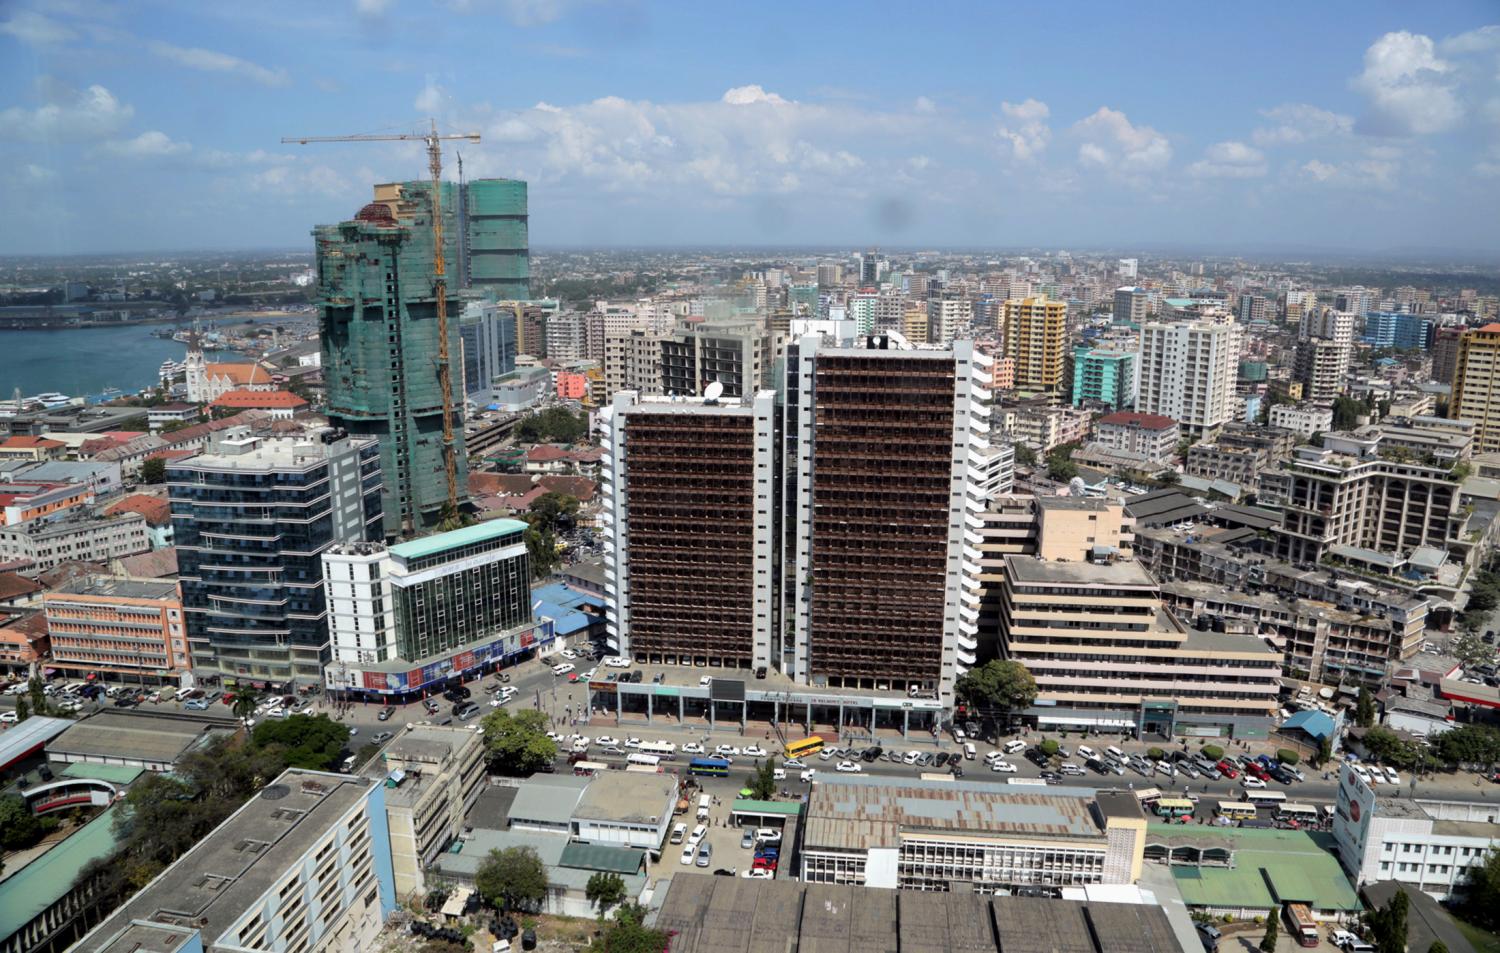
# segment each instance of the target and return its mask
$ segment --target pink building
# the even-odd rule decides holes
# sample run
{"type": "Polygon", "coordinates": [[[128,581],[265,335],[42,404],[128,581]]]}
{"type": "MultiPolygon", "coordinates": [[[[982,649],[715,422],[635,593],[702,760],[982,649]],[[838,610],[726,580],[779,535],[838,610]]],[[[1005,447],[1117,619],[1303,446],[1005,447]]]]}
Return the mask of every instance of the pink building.
{"type": "Polygon", "coordinates": [[[1007,390],[1014,389],[1014,360],[1009,357],[998,357],[993,361],[992,370],[992,385],[995,390],[1007,390]]]}
{"type": "Polygon", "coordinates": [[[555,378],[556,384],[556,393],[559,398],[577,400],[582,399],[589,393],[589,380],[585,374],[566,371],[558,371],[555,378]]]}

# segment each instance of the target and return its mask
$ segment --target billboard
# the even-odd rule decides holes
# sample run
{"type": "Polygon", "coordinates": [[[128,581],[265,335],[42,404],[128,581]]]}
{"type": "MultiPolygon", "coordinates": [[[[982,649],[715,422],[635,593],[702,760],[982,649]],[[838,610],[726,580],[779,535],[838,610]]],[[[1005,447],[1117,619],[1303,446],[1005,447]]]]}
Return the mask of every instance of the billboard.
{"type": "Polygon", "coordinates": [[[418,668],[401,671],[371,671],[335,664],[328,667],[325,676],[329,688],[335,690],[356,687],[368,692],[384,694],[399,694],[422,690],[477,669],[492,661],[498,661],[548,642],[554,638],[553,620],[543,619],[521,632],[513,632],[489,642],[461,649],[418,668]]]}

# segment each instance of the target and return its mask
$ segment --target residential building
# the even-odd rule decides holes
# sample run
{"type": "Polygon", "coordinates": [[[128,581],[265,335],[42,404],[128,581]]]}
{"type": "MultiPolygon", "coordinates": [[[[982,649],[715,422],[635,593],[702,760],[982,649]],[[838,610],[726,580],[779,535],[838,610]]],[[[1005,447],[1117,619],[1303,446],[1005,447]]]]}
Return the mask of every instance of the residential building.
{"type": "Polygon", "coordinates": [[[438,304],[432,279],[431,186],[427,182],[390,186],[397,194],[363,207],[353,220],[315,229],[318,277],[316,290],[329,422],[356,437],[379,442],[383,532],[391,537],[434,529],[448,511],[447,454],[451,450],[458,488],[464,487],[466,470],[462,428],[463,374],[453,372],[445,395],[438,369],[444,344],[450,365],[462,366],[460,329],[463,306],[456,280],[446,285],[447,340],[440,341],[435,316],[438,304]],[[453,444],[444,446],[445,407],[452,411],[453,444]]]}
{"type": "Polygon", "coordinates": [[[1425,416],[1399,416],[1393,413],[1374,425],[1355,431],[1357,435],[1378,436],[1381,449],[1403,451],[1411,457],[1427,462],[1452,465],[1472,457],[1476,424],[1471,421],[1425,416]]]}
{"type": "Polygon", "coordinates": [[[30,462],[60,459],[68,446],[61,441],[39,436],[15,435],[0,441],[0,460],[7,461],[16,460],[30,462]]]}
{"type": "Polygon", "coordinates": [[[533,620],[528,551],[524,539],[526,524],[516,520],[496,519],[394,545],[371,542],[336,543],[322,553],[321,574],[327,589],[331,661],[323,674],[328,690],[385,701],[427,696],[453,677],[471,677],[533,654],[551,642],[551,625],[533,620]]]}
{"type": "Polygon", "coordinates": [[[554,384],[556,395],[560,400],[582,400],[589,394],[589,379],[586,374],[572,371],[560,370],[554,374],[554,384]]]}
{"type": "Polygon", "coordinates": [[[176,582],[135,580],[108,576],[89,576],[69,581],[42,596],[52,652],[48,665],[79,677],[95,676],[141,684],[176,680],[191,667],[182,604],[176,582]]]}
{"type": "Polygon", "coordinates": [[[1372,311],[1365,314],[1365,325],[1362,341],[1378,349],[1427,350],[1432,341],[1433,325],[1431,318],[1416,314],[1402,312],[1372,311]]]}
{"type": "Polygon", "coordinates": [[[1111,410],[1127,409],[1134,406],[1137,385],[1135,372],[1138,355],[1136,351],[1097,347],[1079,347],[1074,351],[1072,405],[1100,405],[1111,410]]]}
{"type": "Polygon", "coordinates": [[[605,538],[608,639],[616,652],[636,659],[747,668],[772,665],[776,613],[774,602],[778,526],[774,393],[765,390],[748,399],[645,398],[629,390],[615,395],[611,406],[601,412],[604,508],[601,518],[605,538]]]}
{"type": "Polygon", "coordinates": [[[1141,876],[1147,823],[1137,798],[1129,791],[1023,793],[984,782],[911,780],[834,776],[821,778],[810,792],[801,830],[800,879],[805,884],[844,884],[878,888],[971,893],[1009,893],[1023,886],[1071,887],[1098,884],[1129,885],[1141,876]]]}
{"type": "Polygon", "coordinates": [[[927,299],[929,323],[927,341],[933,344],[947,345],[958,338],[968,335],[973,318],[971,300],[966,296],[956,292],[943,292],[927,299]]]}
{"type": "Polygon", "coordinates": [[[148,408],[148,426],[152,432],[156,432],[171,424],[188,424],[198,420],[201,412],[199,405],[182,402],[175,402],[148,408]]]}
{"type": "Polygon", "coordinates": [[[107,564],[114,559],[149,551],[151,547],[147,520],[138,513],[125,513],[102,519],[82,511],[60,519],[35,520],[0,528],[0,560],[25,562],[29,571],[44,572],[64,562],[75,561],[107,564]]]}
{"type": "Polygon", "coordinates": [[[980,469],[988,442],[988,359],[964,340],[942,349],[902,349],[883,337],[871,338],[865,348],[830,346],[820,337],[808,334],[789,350],[782,434],[785,442],[782,496],[786,523],[781,567],[782,605],[790,615],[776,631],[792,633],[792,644],[779,646],[782,669],[799,681],[849,688],[934,690],[949,704],[954,680],[976,661],[978,604],[977,527],[985,506],[980,469]]]}
{"type": "Polygon", "coordinates": [[[364,773],[373,783],[385,785],[385,823],[388,834],[395,897],[401,900],[428,894],[428,876],[439,854],[463,837],[468,816],[486,785],[486,753],[483,736],[466,725],[406,725],[381,751],[380,756],[367,764],[364,773]]]}
{"type": "Polygon", "coordinates": [[[1336,310],[1356,315],[1362,315],[1371,310],[1375,301],[1374,292],[1361,286],[1355,286],[1351,288],[1338,290],[1334,296],[1334,306],[1336,310]]]}
{"type": "Polygon", "coordinates": [[[295,769],[284,771],[71,948],[78,953],[114,953],[125,950],[240,951],[251,953],[296,950],[348,953],[371,949],[397,904],[385,814],[385,785],[369,778],[295,769]]]}
{"type": "Polygon", "coordinates": [[[1264,296],[1244,293],[1239,296],[1237,314],[1238,319],[1241,323],[1262,322],[1269,318],[1269,302],[1264,296]]]}
{"type": "Polygon", "coordinates": [[[1095,422],[1095,441],[1107,448],[1141,455],[1145,460],[1162,463],[1170,461],[1175,457],[1180,439],[1177,422],[1172,418],[1157,414],[1124,411],[1106,415],[1095,422]]]}
{"type": "Polygon", "coordinates": [[[1353,346],[1355,313],[1338,309],[1322,308],[1306,312],[1302,318],[1293,369],[1293,378],[1302,385],[1302,398],[1315,401],[1329,401],[1343,393],[1353,346]]]}
{"type": "Polygon", "coordinates": [[[589,314],[581,311],[564,311],[548,317],[545,326],[545,356],[551,360],[568,361],[586,360],[589,354],[588,337],[589,314]]]}
{"type": "Polygon", "coordinates": [[[1440,800],[1381,795],[1348,764],[1341,765],[1333,828],[1340,862],[1358,886],[1391,880],[1422,892],[1437,900],[1448,900],[1463,890],[1471,874],[1500,846],[1500,811],[1494,804],[1477,801],[1440,800]]]}
{"type": "Polygon", "coordinates": [[[1003,442],[989,447],[980,454],[980,461],[975,468],[981,473],[977,479],[979,492],[986,500],[1011,493],[1014,484],[1015,466],[1015,448],[1013,444],[1003,442]]]}
{"type": "Polygon", "coordinates": [[[1014,386],[1020,391],[1046,394],[1055,397],[1063,396],[1066,387],[1065,352],[1068,336],[1066,303],[1042,296],[1005,301],[1002,310],[1002,340],[1006,355],[1014,361],[1014,386]]]}
{"type": "Polygon", "coordinates": [[[1112,323],[1118,325],[1128,325],[1138,328],[1144,326],[1149,317],[1150,296],[1146,289],[1137,287],[1123,287],[1115,290],[1114,297],[1112,323]]]}
{"type": "Polygon", "coordinates": [[[459,335],[463,353],[461,365],[463,372],[462,394],[470,398],[487,394],[495,380],[515,370],[518,347],[515,311],[494,302],[467,302],[459,322],[459,335]]]}
{"type": "Polygon", "coordinates": [[[1461,342],[1466,329],[1461,326],[1445,326],[1434,329],[1431,350],[1432,363],[1431,375],[1434,380],[1442,384],[1452,385],[1455,379],[1461,342]]]}
{"type": "Polygon", "coordinates": [[[1087,438],[1093,413],[1090,409],[1054,404],[1046,397],[998,405],[994,409],[992,423],[997,431],[1017,443],[1023,443],[1039,454],[1044,454],[1059,446],[1083,441],[1087,438]]]}
{"type": "MultiPolygon", "coordinates": [[[[1066,496],[1036,496],[1034,500],[1035,517],[1033,554],[1039,559],[1064,562],[1079,561],[1112,561],[1120,557],[1129,558],[1133,550],[1133,522],[1124,513],[1124,504],[1116,500],[1066,496]]],[[[991,555],[982,541],[979,547],[982,555],[991,555]]]]}
{"type": "Polygon", "coordinates": [[[1500,451],[1500,322],[1464,332],[1460,340],[1453,377],[1448,417],[1473,421],[1477,424],[1475,450],[1482,453],[1500,451]]]}
{"type": "Polygon", "coordinates": [[[1265,451],[1257,448],[1227,446],[1217,443],[1199,443],[1191,446],[1187,451],[1184,470],[1187,475],[1213,480],[1224,480],[1243,488],[1253,488],[1260,472],[1268,463],[1265,451]]]}
{"type": "Polygon", "coordinates": [[[331,655],[321,553],[335,543],[377,539],[381,534],[381,488],[380,449],[374,441],[331,429],[303,436],[258,437],[236,427],[217,436],[207,452],[168,464],[167,474],[192,665],[195,672],[278,682],[320,682],[331,655]]]}
{"type": "Polygon", "coordinates": [[[780,348],[780,342],[758,318],[704,321],[698,323],[682,322],[670,336],[661,341],[662,364],[661,386],[666,394],[680,396],[701,396],[709,383],[720,382],[725,397],[746,397],[774,385],[772,372],[775,354],[780,348]]]}
{"type": "Polygon", "coordinates": [[[605,340],[604,374],[606,402],[621,391],[628,390],[644,395],[657,395],[665,393],[662,386],[662,343],[664,336],[649,331],[634,330],[619,334],[607,334],[605,340]]]}
{"type": "Polygon", "coordinates": [[[1165,416],[1177,421],[1184,437],[1197,441],[1207,438],[1235,417],[1232,397],[1238,368],[1241,330],[1237,324],[1206,321],[1186,321],[1175,323],[1149,323],[1142,328],[1139,386],[1136,408],[1140,412],[1165,416]]]}
{"type": "Polygon", "coordinates": [[[1268,422],[1270,426],[1289,430],[1309,438],[1314,434],[1327,432],[1332,429],[1333,415],[1331,406],[1324,404],[1277,404],[1270,407],[1268,414],[1268,422]]]}
{"type": "Polygon", "coordinates": [[[1044,729],[1064,727],[1124,728],[1171,737],[1181,733],[1264,738],[1273,721],[1280,684],[1281,656],[1256,637],[1189,630],[1162,606],[1158,585],[1138,563],[1043,562],[1035,558],[1007,555],[1000,608],[1002,657],[1023,663],[1038,683],[1037,702],[1024,713],[1044,729]]]}

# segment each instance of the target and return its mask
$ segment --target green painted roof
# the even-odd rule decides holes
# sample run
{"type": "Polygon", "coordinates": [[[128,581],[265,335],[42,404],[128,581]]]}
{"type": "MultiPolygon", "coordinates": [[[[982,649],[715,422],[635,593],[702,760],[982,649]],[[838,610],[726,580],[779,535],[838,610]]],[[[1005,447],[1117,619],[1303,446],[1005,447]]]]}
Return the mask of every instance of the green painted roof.
{"type": "Polygon", "coordinates": [[[644,866],[644,849],[605,844],[569,842],[563,849],[558,866],[631,875],[641,873],[644,866]]]}
{"type": "Polygon", "coordinates": [[[78,779],[95,779],[121,785],[131,784],[144,772],[144,768],[121,765],[91,764],[76,762],[70,764],[61,772],[61,776],[78,779]]]}
{"type": "Polygon", "coordinates": [[[509,533],[523,532],[527,527],[526,523],[511,519],[494,519],[459,529],[433,535],[391,546],[389,550],[392,554],[408,560],[430,555],[463,546],[476,544],[509,533]]]}
{"type": "Polygon", "coordinates": [[[800,814],[801,806],[800,802],[778,802],[752,799],[748,798],[736,798],[732,805],[732,811],[754,814],[772,814],[790,816],[796,816],[800,814]]]}
{"type": "Polygon", "coordinates": [[[69,891],[78,875],[90,861],[112,855],[118,845],[111,826],[119,808],[118,804],[107,809],[103,813],[44,854],[0,882],[0,937],[10,937],[69,891]]]}
{"type": "Polygon", "coordinates": [[[1203,847],[1225,848],[1233,851],[1233,868],[1174,865],[1170,869],[1188,906],[1271,909],[1282,902],[1308,902],[1316,910],[1359,911],[1363,906],[1335,856],[1332,835],[1301,831],[1268,829],[1202,828],[1186,825],[1149,824],[1146,844],[1192,844],[1203,847]]]}

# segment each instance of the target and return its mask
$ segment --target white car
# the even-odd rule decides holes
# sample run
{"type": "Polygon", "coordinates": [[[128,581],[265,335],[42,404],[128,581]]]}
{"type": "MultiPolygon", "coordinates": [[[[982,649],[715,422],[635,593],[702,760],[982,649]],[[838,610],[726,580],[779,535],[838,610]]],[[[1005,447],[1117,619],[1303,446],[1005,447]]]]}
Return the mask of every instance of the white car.
{"type": "Polygon", "coordinates": [[[1015,773],[1019,770],[1015,764],[1002,760],[996,760],[991,766],[992,772],[1009,773],[1015,773]]]}
{"type": "Polygon", "coordinates": [[[743,748],[743,755],[750,757],[766,757],[769,752],[757,745],[750,745],[743,748]]]}
{"type": "Polygon", "coordinates": [[[579,677],[580,681],[588,681],[593,679],[597,672],[597,668],[592,668],[582,673],[579,677]]]}
{"type": "Polygon", "coordinates": [[[786,770],[780,767],[773,769],[773,780],[780,781],[786,780],[787,774],[786,770]]]}
{"type": "Polygon", "coordinates": [[[606,667],[615,668],[628,668],[630,664],[630,659],[618,656],[612,656],[604,658],[603,663],[606,667]]]}
{"type": "Polygon", "coordinates": [[[693,829],[688,838],[688,843],[695,847],[706,835],[708,829],[706,825],[702,824],[698,824],[693,829]]]}
{"type": "Polygon", "coordinates": [[[992,763],[999,760],[1003,760],[1004,756],[1002,752],[992,750],[985,755],[983,759],[986,763],[992,763]]]}
{"type": "Polygon", "coordinates": [[[1177,773],[1175,766],[1171,762],[1163,761],[1159,761],[1154,763],[1155,772],[1171,777],[1175,777],[1177,773]]]}
{"type": "Polygon", "coordinates": [[[692,866],[696,858],[697,849],[695,844],[691,843],[685,847],[681,855],[680,864],[686,866],[692,866]]]}
{"type": "Polygon", "coordinates": [[[752,836],[755,841],[760,844],[771,845],[779,845],[782,840],[782,835],[781,831],[771,828],[759,828],[754,831],[752,836]]]}
{"type": "Polygon", "coordinates": [[[553,666],[552,670],[555,676],[560,676],[568,674],[575,670],[575,666],[568,663],[564,663],[553,666]]]}
{"type": "Polygon", "coordinates": [[[699,687],[708,687],[711,683],[713,679],[712,676],[701,676],[699,683],[699,687]]]}
{"type": "Polygon", "coordinates": [[[705,750],[704,746],[695,742],[688,742],[681,745],[681,750],[687,754],[703,754],[705,750]]]}
{"type": "Polygon", "coordinates": [[[808,768],[801,771],[799,776],[799,780],[804,783],[810,783],[816,777],[817,769],[813,768],[808,768]]]}
{"type": "Polygon", "coordinates": [[[15,723],[18,719],[18,715],[16,711],[12,710],[7,710],[0,713],[0,723],[15,723]]]}
{"type": "Polygon", "coordinates": [[[574,660],[578,658],[578,654],[570,648],[563,648],[560,653],[562,657],[570,660],[574,660]]]}
{"type": "Polygon", "coordinates": [[[826,748],[818,753],[818,758],[823,761],[827,761],[834,757],[833,751],[827,748],[826,748]]]}
{"type": "Polygon", "coordinates": [[[742,754],[741,748],[725,744],[721,744],[715,747],[715,755],[720,757],[729,756],[737,756],[742,754]]]}
{"type": "Polygon", "coordinates": [[[1091,759],[1096,759],[1098,756],[1096,751],[1090,747],[1085,745],[1080,745],[1077,749],[1077,755],[1081,758],[1086,760],[1091,759]]]}
{"type": "Polygon", "coordinates": [[[632,737],[633,738],[627,738],[623,745],[628,749],[639,749],[643,743],[641,739],[632,737]]]}
{"type": "Polygon", "coordinates": [[[1242,783],[1245,788],[1249,788],[1262,789],[1267,787],[1266,783],[1262,780],[1252,775],[1247,774],[1242,776],[1242,783]]]}
{"type": "Polygon", "coordinates": [[[862,773],[862,766],[854,761],[841,761],[836,767],[836,771],[844,773],[862,773]]]}
{"type": "Polygon", "coordinates": [[[1371,778],[1370,772],[1362,765],[1357,764],[1353,764],[1350,769],[1362,780],[1369,782],[1371,778]]]}
{"type": "Polygon", "coordinates": [[[1398,785],[1401,783],[1401,778],[1397,770],[1390,766],[1384,766],[1384,773],[1389,784],[1398,785]]]}
{"type": "Polygon", "coordinates": [[[603,745],[618,745],[619,741],[611,736],[600,736],[597,740],[598,744],[603,745]]]}
{"type": "Polygon", "coordinates": [[[795,758],[791,759],[788,759],[783,762],[783,767],[790,769],[804,769],[806,766],[802,760],[795,758]]]}
{"type": "Polygon", "coordinates": [[[746,870],[741,876],[745,879],[774,879],[774,873],[772,870],[764,868],[752,868],[746,870]]]}

